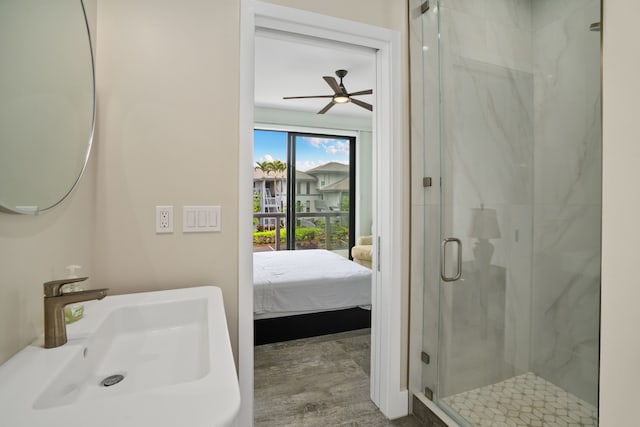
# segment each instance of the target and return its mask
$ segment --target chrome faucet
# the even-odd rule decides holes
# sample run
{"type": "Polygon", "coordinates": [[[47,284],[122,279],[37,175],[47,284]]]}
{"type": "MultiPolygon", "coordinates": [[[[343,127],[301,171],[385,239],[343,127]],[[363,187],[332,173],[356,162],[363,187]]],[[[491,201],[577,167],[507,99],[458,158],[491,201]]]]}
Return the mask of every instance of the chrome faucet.
{"type": "Polygon", "coordinates": [[[83,281],[89,277],[81,277],[79,278],[71,278],[52,281],[43,284],[44,292],[44,312],[45,348],[53,348],[61,346],[67,342],[66,326],[64,316],[64,308],[66,305],[95,299],[99,300],[104,298],[107,294],[108,288],[92,290],[87,290],[63,293],[61,289],[63,285],[83,281]]]}

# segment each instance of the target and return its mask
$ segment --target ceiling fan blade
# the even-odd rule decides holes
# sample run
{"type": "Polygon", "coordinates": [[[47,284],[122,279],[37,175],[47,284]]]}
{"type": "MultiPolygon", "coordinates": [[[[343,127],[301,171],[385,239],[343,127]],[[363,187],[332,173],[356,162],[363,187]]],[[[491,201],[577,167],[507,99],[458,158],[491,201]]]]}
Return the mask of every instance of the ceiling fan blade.
{"type": "Polygon", "coordinates": [[[319,95],[317,96],[299,96],[283,97],[283,99],[295,99],[314,98],[332,98],[335,96],[333,95],[319,95]]]}
{"type": "Polygon", "coordinates": [[[352,96],[363,95],[372,94],[373,92],[373,90],[371,89],[367,90],[364,90],[348,94],[350,95],[348,96],[352,96]]]}
{"type": "Polygon", "coordinates": [[[332,89],[333,90],[335,94],[342,94],[342,91],[340,87],[334,77],[328,76],[323,76],[323,78],[332,89]]]}
{"type": "Polygon", "coordinates": [[[321,110],[316,114],[325,114],[329,109],[333,107],[334,103],[332,100],[330,103],[325,106],[322,110],[321,110]]]}
{"type": "Polygon", "coordinates": [[[354,98],[350,98],[350,101],[355,104],[370,111],[374,110],[373,109],[372,105],[368,103],[358,100],[354,98]]]}

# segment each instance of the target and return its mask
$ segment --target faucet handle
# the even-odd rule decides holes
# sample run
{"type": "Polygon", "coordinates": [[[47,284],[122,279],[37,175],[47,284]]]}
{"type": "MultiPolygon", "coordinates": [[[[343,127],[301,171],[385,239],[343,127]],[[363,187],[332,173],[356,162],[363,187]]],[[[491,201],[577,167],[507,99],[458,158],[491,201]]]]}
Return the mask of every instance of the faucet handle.
{"type": "Polygon", "coordinates": [[[88,279],[88,277],[78,277],[76,278],[72,278],[62,279],[46,282],[43,284],[44,292],[44,297],[56,297],[62,295],[61,287],[66,284],[74,283],[84,281],[88,279]]]}

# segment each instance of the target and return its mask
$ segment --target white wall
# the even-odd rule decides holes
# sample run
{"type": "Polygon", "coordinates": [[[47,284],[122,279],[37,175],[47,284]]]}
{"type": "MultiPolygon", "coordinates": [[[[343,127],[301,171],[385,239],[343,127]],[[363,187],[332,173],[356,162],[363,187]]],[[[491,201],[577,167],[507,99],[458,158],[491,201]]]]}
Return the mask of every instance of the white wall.
{"type": "Polygon", "coordinates": [[[640,58],[637,41],[640,37],[640,29],[637,18],[640,14],[640,3],[631,0],[623,1],[604,0],[603,45],[603,211],[600,388],[600,427],[638,426],[637,406],[640,398],[638,362],[640,358],[640,338],[638,333],[640,290],[636,270],[640,256],[640,226],[638,212],[640,208],[640,193],[635,186],[640,180],[640,128],[638,124],[640,116],[640,58]]]}
{"type": "Polygon", "coordinates": [[[97,75],[98,107],[97,130],[101,143],[98,149],[96,233],[96,276],[116,293],[122,293],[212,284],[222,287],[232,345],[237,356],[237,303],[238,187],[237,183],[239,84],[239,2],[127,0],[105,0],[99,2],[97,75]],[[222,212],[221,233],[182,234],[182,205],[220,205],[222,212]],[[174,234],[155,235],[155,205],[174,205],[174,234]]]}
{"type": "Polygon", "coordinates": [[[356,211],[357,215],[356,222],[356,237],[371,235],[372,229],[372,188],[373,180],[372,161],[373,147],[372,132],[368,131],[359,132],[356,148],[356,172],[357,176],[356,189],[356,211]]]}
{"type": "Polygon", "coordinates": [[[267,2],[284,6],[291,7],[308,11],[378,26],[395,30],[402,31],[405,26],[406,18],[406,6],[404,0],[354,0],[346,2],[339,0],[326,0],[322,1],[310,0],[267,0],[267,2]]]}
{"type": "Polygon", "coordinates": [[[51,211],[34,216],[23,216],[0,213],[0,364],[6,360],[43,333],[43,291],[42,284],[47,281],[63,278],[68,274],[64,268],[66,265],[77,264],[84,267],[77,273],[89,276],[88,287],[101,287],[102,283],[95,279],[94,274],[92,249],[94,218],[94,187],[95,164],[91,162],[82,181],[70,198],[51,211]]]}

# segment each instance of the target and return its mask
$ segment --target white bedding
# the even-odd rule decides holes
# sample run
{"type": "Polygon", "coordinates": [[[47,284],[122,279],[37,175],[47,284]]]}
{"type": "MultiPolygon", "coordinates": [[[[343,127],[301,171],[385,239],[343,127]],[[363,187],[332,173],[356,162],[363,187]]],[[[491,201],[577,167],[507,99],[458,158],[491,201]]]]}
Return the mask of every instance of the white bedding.
{"type": "Polygon", "coordinates": [[[315,249],[254,253],[254,318],[259,319],[322,311],[343,309],[360,306],[371,306],[371,270],[332,252],[325,250],[315,249]]]}

